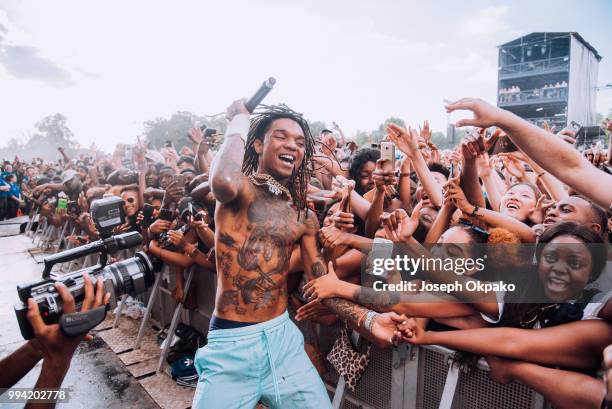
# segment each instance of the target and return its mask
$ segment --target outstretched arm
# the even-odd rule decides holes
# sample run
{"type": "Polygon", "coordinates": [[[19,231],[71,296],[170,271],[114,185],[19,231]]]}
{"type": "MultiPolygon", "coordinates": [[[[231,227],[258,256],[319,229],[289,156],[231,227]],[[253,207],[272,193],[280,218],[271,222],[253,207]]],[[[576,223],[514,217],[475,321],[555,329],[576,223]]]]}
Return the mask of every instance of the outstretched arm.
{"type": "Polygon", "coordinates": [[[448,112],[459,110],[471,110],[474,114],[474,118],[457,121],[457,126],[470,126],[487,127],[496,125],[504,129],[514,143],[527,155],[543,168],[561,181],[583,194],[604,208],[608,208],[612,202],[612,190],[600,187],[612,185],[612,176],[596,168],[576,150],[570,145],[554,135],[520,118],[511,112],[494,107],[479,99],[466,98],[445,106],[448,112]],[[596,180],[601,183],[584,183],[590,180],[596,180]]]}
{"type": "Polygon", "coordinates": [[[543,395],[555,408],[562,409],[584,408],[599,409],[604,396],[604,385],[602,381],[591,376],[576,372],[546,367],[527,362],[507,360],[489,356],[486,358],[490,368],[490,376],[493,380],[504,384],[516,380],[521,382],[543,395]]]}
{"type": "Polygon", "coordinates": [[[227,111],[227,117],[230,122],[222,145],[211,166],[210,175],[210,180],[211,190],[217,201],[224,203],[228,203],[238,198],[240,192],[245,184],[246,179],[242,171],[242,166],[245,149],[245,142],[249,128],[249,113],[244,104],[244,100],[234,101],[227,111]]]}
{"type": "Polygon", "coordinates": [[[416,344],[438,345],[483,355],[492,355],[506,358],[523,360],[546,365],[556,365],[568,368],[597,368],[600,364],[602,350],[612,342],[612,326],[603,320],[584,320],[541,329],[495,328],[485,328],[454,331],[420,331],[417,327],[415,334],[406,341],[416,344]]]}

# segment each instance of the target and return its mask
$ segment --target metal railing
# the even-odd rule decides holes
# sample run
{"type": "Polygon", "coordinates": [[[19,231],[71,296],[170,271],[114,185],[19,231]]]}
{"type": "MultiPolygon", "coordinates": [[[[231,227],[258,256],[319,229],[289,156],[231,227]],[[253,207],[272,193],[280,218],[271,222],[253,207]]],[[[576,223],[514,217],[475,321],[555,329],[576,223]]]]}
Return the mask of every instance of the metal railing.
{"type": "Polygon", "coordinates": [[[498,68],[500,77],[507,76],[513,76],[518,74],[542,72],[562,71],[569,70],[569,56],[562,57],[559,57],[548,59],[525,62],[502,66],[498,68]]]}

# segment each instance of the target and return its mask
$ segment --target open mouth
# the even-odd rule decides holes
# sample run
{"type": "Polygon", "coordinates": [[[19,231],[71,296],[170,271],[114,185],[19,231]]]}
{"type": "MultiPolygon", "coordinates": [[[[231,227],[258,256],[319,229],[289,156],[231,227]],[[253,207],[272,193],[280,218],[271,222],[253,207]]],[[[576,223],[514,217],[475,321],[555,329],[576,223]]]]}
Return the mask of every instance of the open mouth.
{"type": "Polygon", "coordinates": [[[520,208],[519,202],[511,200],[509,201],[508,201],[506,205],[506,209],[517,210],[521,209],[520,208]]]}
{"type": "Polygon", "coordinates": [[[550,277],[547,281],[547,286],[550,291],[557,292],[565,291],[566,290],[568,286],[568,282],[564,280],[554,277],[550,277]]]}
{"type": "Polygon", "coordinates": [[[279,154],[279,159],[283,162],[287,163],[289,165],[293,166],[295,162],[296,158],[294,155],[288,154],[281,154],[280,156],[279,154]]]}

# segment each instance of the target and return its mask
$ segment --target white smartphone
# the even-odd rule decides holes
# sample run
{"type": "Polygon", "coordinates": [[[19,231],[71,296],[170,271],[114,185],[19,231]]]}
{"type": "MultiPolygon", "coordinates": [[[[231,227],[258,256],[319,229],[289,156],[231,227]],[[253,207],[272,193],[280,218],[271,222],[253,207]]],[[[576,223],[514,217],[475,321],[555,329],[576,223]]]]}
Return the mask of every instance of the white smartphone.
{"type": "Polygon", "coordinates": [[[381,142],[380,145],[381,155],[381,159],[386,160],[389,165],[390,163],[390,170],[393,171],[395,170],[395,146],[393,142],[381,142]]]}

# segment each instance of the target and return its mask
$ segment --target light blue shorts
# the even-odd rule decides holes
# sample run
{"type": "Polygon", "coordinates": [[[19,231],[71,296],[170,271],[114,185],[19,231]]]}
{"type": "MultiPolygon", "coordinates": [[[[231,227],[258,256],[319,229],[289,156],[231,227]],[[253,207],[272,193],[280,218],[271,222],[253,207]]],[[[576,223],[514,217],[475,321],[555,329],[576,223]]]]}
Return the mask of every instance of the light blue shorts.
{"type": "Polygon", "coordinates": [[[199,379],[192,407],[199,409],[251,409],[261,400],[267,407],[280,409],[303,408],[324,409],[332,407],[329,396],[319,375],[304,350],[304,337],[285,311],[283,314],[269,321],[240,328],[212,330],[208,334],[208,344],[198,350],[195,359],[195,366],[199,375],[199,379]]]}

